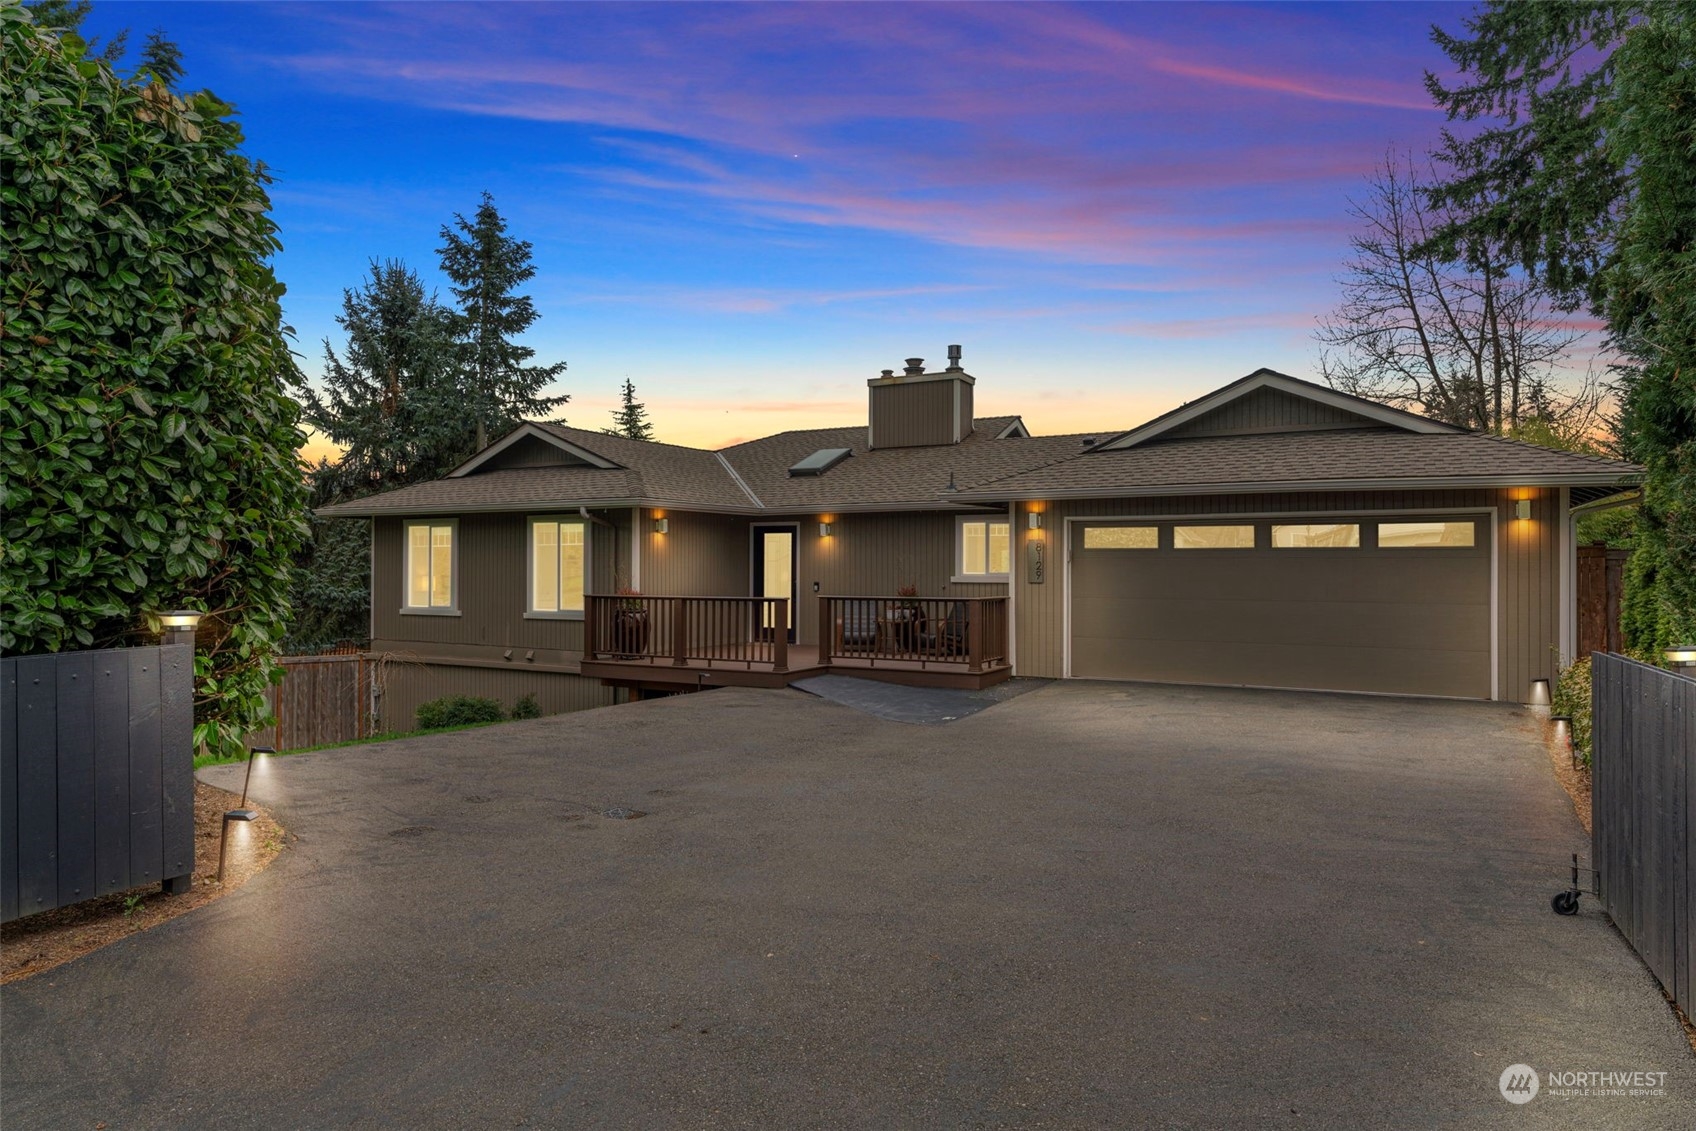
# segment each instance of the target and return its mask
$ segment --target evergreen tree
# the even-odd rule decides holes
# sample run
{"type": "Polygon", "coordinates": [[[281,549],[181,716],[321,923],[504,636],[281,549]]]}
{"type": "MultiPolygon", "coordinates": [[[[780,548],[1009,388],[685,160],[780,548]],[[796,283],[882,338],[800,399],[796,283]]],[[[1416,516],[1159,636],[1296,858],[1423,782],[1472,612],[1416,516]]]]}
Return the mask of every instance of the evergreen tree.
{"type": "Polygon", "coordinates": [[[1441,156],[1453,174],[1432,196],[1456,212],[1456,220],[1436,235],[1435,245],[1452,250],[1475,242],[1496,248],[1531,270],[1570,309],[1586,304],[1606,320],[1612,345],[1628,358],[1620,385],[1620,448],[1647,469],[1636,542],[1646,564],[1629,578],[1627,602],[1656,612],[1627,618],[1636,629],[1627,644],[1652,649],[1696,632],[1696,286],[1696,86],[1696,4],[1649,1],[1581,4],[1496,0],[1466,22],[1468,36],[1433,35],[1462,76],[1452,87],[1427,74],[1427,87],[1452,119],[1476,123],[1464,133],[1445,132],[1441,156]]]}
{"type": "Polygon", "coordinates": [[[614,426],[602,430],[608,434],[623,436],[633,440],[650,441],[654,439],[653,427],[647,416],[645,405],[635,400],[633,383],[627,379],[623,386],[621,408],[612,411],[614,426]]]}
{"type": "MultiPolygon", "coordinates": [[[[336,462],[320,462],[309,477],[314,508],[441,476],[472,453],[472,432],[458,394],[457,350],[452,339],[451,313],[428,294],[417,274],[398,261],[371,262],[369,278],[358,288],[344,291],[342,314],[336,319],[348,336],[340,353],[326,340],[323,391],[302,385],[303,418],[344,450],[336,462]]],[[[286,645],[293,652],[314,652],[345,641],[364,641],[368,635],[370,525],[366,519],[314,519],[310,544],[299,557],[291,596],[295,614],[286,645]]]]}
{"type": "Polygon", "coordinates": [[[458,392],[457,352],[452,337],[452,314],[427,293],[419,276],[398,260],[370,263],[370,278],[359,288],[344,291],[343,312],[336,320],[348,336],[341,354],[326,339],[322,392],[303,383],[300,391],[304,420],[345,451],[321,485],[327,501],[354,498],[444,474],[471,453],[472,431],[458,392]]]}
{"type": "Polygon", "coordinates": [[[140,72],[148,74],[169,88],[176,88],[185,74],[182,62],[182,51],[175,42],[165,37],[163,30],[157,28],[147,36],[141,55],[140,72]]]}
{"type": "Polygon", "coordinates": [[[515,342],[539,317],[529,296],[517,293],[517,288],[535,276],[530,243],[510,238],[490,194],[485,191],[473,221],[455,213],[455,224],[441,228],[440,264],[460,307],[454,318],[455,337],[461,346],[466,398],[475,427],[475,448],[482,450],[492,434],[508,430],[522,420],[545,417],[569,397],[543,395],[543,390],[567,369],[564,361],[545,366],[528,364],[536,351],[515,342]]]}

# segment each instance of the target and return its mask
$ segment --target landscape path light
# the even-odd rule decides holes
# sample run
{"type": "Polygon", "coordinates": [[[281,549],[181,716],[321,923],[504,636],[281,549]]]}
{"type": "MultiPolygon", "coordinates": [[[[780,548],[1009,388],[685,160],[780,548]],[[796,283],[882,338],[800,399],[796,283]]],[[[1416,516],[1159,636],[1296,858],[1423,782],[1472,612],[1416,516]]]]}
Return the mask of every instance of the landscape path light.
{"type": "Polygon", "coordinates": [[[225,811],[222,819],[218,868],[216,878],[218,883],[222,884],[225,877],[229,829],[232,822],[250,823],[257,819],[257,811],[247,807],[247,796],[255,757],[260,754],[275,754],[275,749],[268,747],[254,747],[250,751],[244,778],[244,786],[239,807],[225,811]]]}

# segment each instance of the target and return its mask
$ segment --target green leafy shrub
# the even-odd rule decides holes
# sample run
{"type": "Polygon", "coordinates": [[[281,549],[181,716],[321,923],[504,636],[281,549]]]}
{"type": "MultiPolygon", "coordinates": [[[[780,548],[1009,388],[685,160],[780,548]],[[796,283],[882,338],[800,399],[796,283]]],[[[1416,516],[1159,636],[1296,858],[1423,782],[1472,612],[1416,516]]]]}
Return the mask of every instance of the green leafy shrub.
{"type": "Polygon", "coordinates": [[[269,714],[264,698],[289,613],[288,591],[294,553],[306,535],[297,405],[283,392],[294,373],[271,259],[279,249],[262,167],[243,155],[232,109],[205,91],[182,100],[157,81],[119,79],[105,62],[85,57],[82,40],[41,30],[20,5],[0,4],[0,442],[6,453],[0,483],[0,650],[14,655],[151,642],[151,614],[184,607],[203,611],[196,662],[195,739],[212,752],[232,749],[269,714]]]}
{"type": "Polygon", "coordinates": [[[448,696],[429,701],[419,706],[416,713],[418,729],[425,730],[498,722],[506,717],[501,705],[496,699],[470,696],[448,696]]]}
{"type": "Polygon", "coordinates": [[[541,710],[534,694],[526,694],[514,702],[510,717],[515,720],[524,720],[540,718],[542,714],[541,710]]]}
{"type": "Polygon", "coordinates": [[[1552,713],[1571,717],[1571,740],[1574,754],[1585,768],[1591,765],[1592,747],[1592,667],[1590,658],[1586,657],[1562,669],[1552,695],[1552,713]]]}

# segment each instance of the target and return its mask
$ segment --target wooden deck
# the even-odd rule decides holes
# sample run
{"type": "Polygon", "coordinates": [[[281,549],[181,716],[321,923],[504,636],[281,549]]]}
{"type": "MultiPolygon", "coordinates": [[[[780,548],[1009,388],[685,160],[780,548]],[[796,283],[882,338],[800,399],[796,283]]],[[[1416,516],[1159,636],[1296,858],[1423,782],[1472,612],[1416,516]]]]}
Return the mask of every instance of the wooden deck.
{"type": "Polygon", "coordinates": [[[583,659],[580,672],[613,686],[651,690],[672,690],[734,686],[781,688],[795,681],[828,674],[843,675],[911,686],[977,690],[1003,682],[1011,675],[1011,667],[1002,663],[974,673],[962,662],[835,658],[827,665],[820,662],[817,647],[796,644],[788,647],[788,666],[776,671],[771,664],[733,659],[698,659],[679,665],[670,659],[647,657],[583,659]]]}
{"type": "Polygon", "coordinates": [[[829,648],[788,642],[780,626],[794,624],[789,600],[781,598],[659,596],[625,593],[586,596],[585,639],[580,671],[609,685],[639,690],[671,691],[722,686],[779,687],[821,674],[838,674],[914,686],[978,690],[1009,678],[1005,598],[821,597],[818,601],[818,636],[829,648]]]}

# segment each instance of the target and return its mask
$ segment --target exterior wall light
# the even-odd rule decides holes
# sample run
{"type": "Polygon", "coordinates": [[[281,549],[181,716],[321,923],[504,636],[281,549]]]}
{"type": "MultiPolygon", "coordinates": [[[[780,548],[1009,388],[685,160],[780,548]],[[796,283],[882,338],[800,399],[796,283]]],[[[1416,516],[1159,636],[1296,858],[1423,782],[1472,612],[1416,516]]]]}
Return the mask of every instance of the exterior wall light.
{"type": "Polygon", "coordinates": [[[1549,679],[1537,679],[1530,682],[1528,706],[1546,708],[1551,704],[1550,683],[1549,679]]]}
{"type": "Polygon", "coordinates": [[[1671,667],[1682,669],[1689,669],[1696,668],[1696,643],[1671,646],[1663,651],[1663,657],[1671,667]]]}
{"type": "Polygon", "coordinates": [[[1043,529],[1043,515],[1039,512],[1033,511],[1028,513],[1028,529],[1035,531],[1043,529]]]}
{"type": "Polygon", "coordinates": [[[833,528],[831,522],[818,522],[818,534],[820,538],[827,538],[832,536],[833,528]]]}
{"type": "Polygon", "coordinates": [[[669,522],[667,518],[658,518],[653,521],[653,532],[659,534],[668,534],[669,522]]]}
{"type": "Polygon", "coordinates": [[[1522,499],[1515,502],[1514,509],[1514,516],[1516,520],[1527,520],[1531,518],[1532,503],[1529,499],[1522,499]]]}

